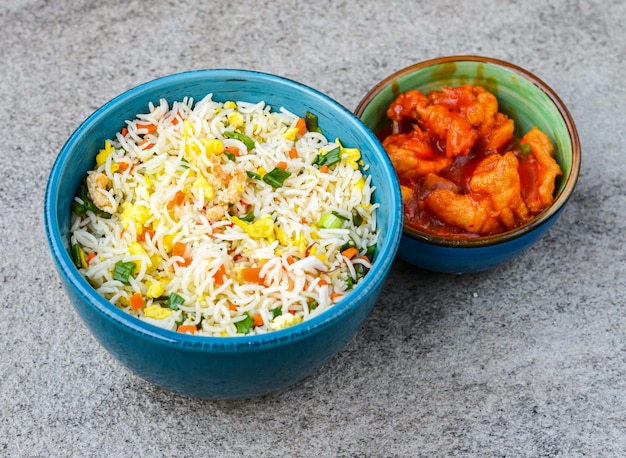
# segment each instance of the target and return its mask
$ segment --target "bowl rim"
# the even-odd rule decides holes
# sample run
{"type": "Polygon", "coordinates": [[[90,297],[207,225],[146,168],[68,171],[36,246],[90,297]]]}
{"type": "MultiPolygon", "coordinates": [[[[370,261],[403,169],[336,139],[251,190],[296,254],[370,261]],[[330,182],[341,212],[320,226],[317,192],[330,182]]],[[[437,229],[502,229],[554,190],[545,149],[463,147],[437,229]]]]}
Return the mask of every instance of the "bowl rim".
{"type": "Polygon", "coordinates": [[[495,58],[477,55],[453,55],[434,58],[412,64],[397,71],[384,78],[368,91],[358,104],[355,110],[356,116],[360,118],[366,108],[379,93],[383,89],[402,77],[413,72],[432,66],[453,62],[478,62],[498,66],[516,73],[533,84],[547,96],[555,106],[567,128],[572,145],[572,162],[571,171],[563,189],[557,196],[550,205],[530,221],[514,229],[498,234],[473,238],[455,238],[444,237],[418,230],[403,224],[403,235],[432,245],[460,248],[477,248],[495,245],[519,238],[532,231],[539,226],[543,225],[562,209],[573,193],[579,177],[581,165],[581,154],[579,136],[572,116],[564,103],[554,90],[541,79],[531,72],[517,65],[507,61],[495,58]]]}
{"type": "MultiPolygon", "coordinates": [[[[68,157],[86,130],[113,110],[124,104],[126,100],[175,82],[180,84],[205,78],[219,78],[238,81],[243,78],[255,82],[273,82],[308,95],[337,111],[357,128],[364,137],[363,146],[379,152],[376,163],[389,172],[391,181],[394,182],[393,166],[373,133],[354,113],[329,96],[307,85],[279,75],[251,70],[223,68],[210,68],[175,73],[155,78],[128,89],[103,104],[82,121],[61,148],[49,172],[44,199],[44,227],[49,248],[62,280],[83,299],[86,305],[107,319],[132,332],[171,346],[181,346],[193,351],[212,351],[218,353],[235,353],[243,351],[259,350],[282,345],[299,340],[328,328],[356,309],[359,301],[384,284],[402,237],[401,224],[389,224],[385,238],[365,282],[359,282],[347,297],[317,316],[289,328],[256,335],[226,337],[200,336],[163,329],[139,319],[116,307],[99,294],[78,271],[63,244],[56,207],[60,192],[56,185],[60,177],[63,166],[70,161],[68,157]]],[[[396,208],[390,213],[396,216],[398,222],[402,221],[402,212],[400,192],[393,187],[391,198],[396,208]]],[[[267,101],[273,109],[279,109],[267,101]]]]}

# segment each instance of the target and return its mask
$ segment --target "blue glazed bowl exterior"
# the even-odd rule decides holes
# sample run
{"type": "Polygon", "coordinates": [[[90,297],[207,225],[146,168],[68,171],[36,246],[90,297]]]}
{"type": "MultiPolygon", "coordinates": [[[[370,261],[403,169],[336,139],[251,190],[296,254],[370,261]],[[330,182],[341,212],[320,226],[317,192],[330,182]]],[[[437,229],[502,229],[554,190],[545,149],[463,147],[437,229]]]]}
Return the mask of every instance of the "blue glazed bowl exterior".
{"type": "Polygon", "coordinates": [[[190,396],[212,399],[236,399],[262,395],[293,385],[315,371],[342,349],[356,333],[378,299],[399,245],[402,227],[401,199],[392,166],[380,144],[370,130],[350,112],[335,101],[313,89],[285,78],[253,71],[218,69],[187,72],[163,77],[132,89],[105,104],[80,125],[60,151],[49,176],[44,203],[45,230],[52,255],[66,293],[81,318],[99,342],[119,361],[143,379],[169,390],[190,396]],[[321,315],[293,327],[263,335],[228,338],[205,337],[183,334],[161,329],[139,320],[112,305],[94,290],[73,265],[70,254],[70,206],[79,184],[93,166],[96,154],[106,140],[123,127],[124,121],[145,110],[150,102],[157,103],[162,97],[171,102],[187,97],[199,100],[210,92],[217,101],[266,101],[274,110],[283,107],[294,113],[314,112],[318,115],[320,127],[329,138],[340,138],[343,144],[360,148],[364,161],[372,166],[368,172],[376,189],[373,199],[381,205],[376,216],[380,233],[373,268],[346,298],[321,315]]]}
{"type": "Polygon", "coordinates": [[[514,120],[518,138],[535,125],[548,135],[555,147],[555,158],[564,172],[556,181],[555,197],[552,204],[531,221],[517,228],[501,234],[469,239],[448,238],[427,233],[406,225],[403,230],[398,257],[421,268],[444,273],[473,273],[488,270],[514,259],[538,241],[559,217],[571,197],[578,179],[581,162],[581,154],[577,131],[570,113],[555,92],[545,83],[528,71],[508,62],[482,56],[448,56],[421,62],[402,69],[384,79],[368,92],[356,108],[355,114],[376,133],[389,124],[386,114],[388,107],[400,93],[416,88],[426,93],[443,87],[467,84],[477,84],[486,88],[496,95],[500,110],[514,120]]]}

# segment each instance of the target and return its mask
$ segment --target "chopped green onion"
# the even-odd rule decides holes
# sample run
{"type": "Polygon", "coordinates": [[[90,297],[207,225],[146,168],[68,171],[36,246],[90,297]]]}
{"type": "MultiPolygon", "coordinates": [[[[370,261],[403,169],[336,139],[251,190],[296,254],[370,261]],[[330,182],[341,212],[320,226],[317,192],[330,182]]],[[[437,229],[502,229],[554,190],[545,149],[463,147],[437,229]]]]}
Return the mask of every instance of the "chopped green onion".
{"type": "Polygon", "coordinates": [[[353,209],[352,212],[352,220],[355,227],[358,227],[362,225],[363,223],[363,218],[361,214],[355,209],[353,209]]]}
{"type": "Polygon", "coordinates": [[[133,262],[128,262],[118,261],[115,265],[113,275],[113,279],[121,282],[124,284],[129,285],[129,278],[133,273],[137,265],[133,262]]]}
{"type": "Polygon", "coordinates": [[[238,333],[243,334],[247,334],[254,326],[254,320],[250,316],[248,312],[244,312],[245,319],[242,320],[235,323],[236,328],[238,333]]]}
{"type": "Polygon", "coordinates": [[[230,131],[225,131],[224,134],[225,137],[238,140],[242,142],[246,147],[249,151],[250,150],[254,149],[255,145],[255,144],[254,140],[247,136],[238,132],[230,131]]]}
{"type": "Polygon", "coordinates": [[[332,211],[331,213],[337,217],[345,221],[348,221],[349,219],[349,218],[336,211],[332,211]]]}
{"type": "Polygon", "coordinates": [[[376,246],[374,245],[372,245],[367,248],[365,255],[368,259],[372,260],[376,250],[376,246]]]}
{"type": "Polygon", "coordinates": [[[273,318],[275,318],[278,316],[282,315],[283,311],[282,310],[282,306],[277,306],[277,307],[269,311],[272,313],[273,318]]]}
{"type": "Polygon", "coordinates": [[[83,248],[78,244],[74,244],[72,247],[72,259],[77,268],[86,268],[87,264],[85,254],[83,248]]]}
{"type": "Polygon", "coordinates": [[[284,183],[284,181],[292,174],[288,171],[277,168],[275,168],[263,176],[263,181],[275,188],[281,187],[284,183]]]}
{"type": "Polygon", "coordinates": [[[190,166],[189,161],[187,159],[183,158],[182,157],[180,166],[184,169],[188,169],[190,166]]]}
{"type": "Polygon", "coordinates": [[[341,147],[337,147],[332,150],[327,152],[324,154],[320,154],[315,158],[314,164],[320,167],[325,165],[329,167],[341,161],[341,147]]]}
{"type": "Polygon", "coordinates": [[[258,173],[251,171],[246,171],[247,176],[252,179],[262,179],[261,175],[258,174],[258,173]]]}
{"type": "Polygon", "coordinates": [[[353,239],[349,239],[340,249],[341,253],[342,252],[349,248],[356,247],[356,243],[353,239]]]}
{"type": "Polygon", "coordinates": [[[233,153],[229,152],[224,152],[228,159],[234,162],[236,161],[236,157],[233,153]]]}
{"type": "Polygon", "coordinates": [[[306,127],[309,132],[313,132],[322,133],[322,132],[318,125],[318,116],[313,113],[307,111],[305,114],[305,121],[306,127]]]}
{"type": "Polygon", "coordinates": [[[77,196],[82,202],[82,204],[74,200],[71,204],[71,208],[72,212],[78,216],[83,216],[87,211],[91,211],[97,216],[101,217],[105,219],[110,219],[112,215],[109,213],[101,210],[95,206],[95,205],[89,197],[87,187],[83,183],[79,188],[77,196]]]}
{"type": "Polygon", "coordinates": [[[309,312],[310,312],[316,309],[318,305],[319,305],[317,301],[314,300],[308,304],[308,306],[309,312]]]}
{"type": "Polygon", "coordinates": [[[167,303],[166,305],[171,309],[177,311],[175,310],[179,310],[179,306],[183,304],[184,304],[185,301],[183,297],[182,297],[176,293],[172,293],[168,298],[167,303]]]}
{"type": "Polygon", "coordinates": [[[327,229],[332,229],[341,228],[343,224],[343,220],[333,213],[336,212],[328,212],[323,214],[318,223],[319,227],[327,229]]]}
{"type": "Polygon", "coordinates": [[[252,211],[250,211],[250,212],[243,216],[242,216],[238,218],[242,221],[250,222],[254,220],[255,216],[254,212],[252,211]]]}

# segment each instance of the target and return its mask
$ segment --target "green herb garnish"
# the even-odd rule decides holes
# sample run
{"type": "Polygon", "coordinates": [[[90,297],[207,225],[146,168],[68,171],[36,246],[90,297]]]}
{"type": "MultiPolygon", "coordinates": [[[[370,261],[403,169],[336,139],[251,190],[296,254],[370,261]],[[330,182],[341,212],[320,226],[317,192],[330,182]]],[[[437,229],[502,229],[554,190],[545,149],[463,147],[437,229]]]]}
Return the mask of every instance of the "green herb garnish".
{"type": "Polygon", "coordinates": [[[335,214],[337,212],[328,212],[323,214],[318,223],[318,226],[325,229],[334,229],[341,228],[343,224],[343,219],[339,217],[335,214]]]}
{"type": "Polygon", "coordinates": [[[260,180],[263,178],[258,173],[251,171],[246,171],[247,176],[252,179],[256,179],[260,180]]]}

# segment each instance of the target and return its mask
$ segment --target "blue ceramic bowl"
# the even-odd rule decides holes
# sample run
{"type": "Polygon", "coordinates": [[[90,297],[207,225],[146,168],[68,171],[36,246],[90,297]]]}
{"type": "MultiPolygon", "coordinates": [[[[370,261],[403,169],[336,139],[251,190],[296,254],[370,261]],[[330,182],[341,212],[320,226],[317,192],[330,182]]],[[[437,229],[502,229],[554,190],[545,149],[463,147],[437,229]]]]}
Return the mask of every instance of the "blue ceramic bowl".
{"type": "Polygon", "coordinates": [[[414,88],[426,93],[447,86],[456,86],[466,84],[482,85],[496,95],[500,110],[514,120],[516,128],[515,135],[520,137],[535,125],[548,135],[555,147],[555,158],[564,173],[556,181],[555,197],[553,203],[529,223],[502,234],[462,240],[433,235],[404,225],[398,257],[423,269],[447,273],[472,273],[491,269],[518,256],[538,241],[559,217],[573,192],[579,175],[581,156],[578,134],[573,119],[562,101],[550,87],[531,73],[515,65],[500,60],[476,56],[453,56],[429,60],[405,68],[389,76],[376,85],[361,101],[354,112],[373,132],[378,132],[388,126],[386,112],[391,103],[401,93],[414,88]]]}
{"type": "Polygon", "coordinates": [[[190,396],[213,399],[231,399],[258,396],[292,385],[313,372],[339,352],[355,334],[377,300],[399,245],[402,224],[401,199],[392,166],[376,137],[353,114],[336,102],[315,90],[293,81],[272,75],[249,71],[216,69],[195,71],[166,76],[131,89],[102,106],[78,127],[61,150],[51,170],[45,196],[45,227],[48,243],[63,285],[71,303],[94,336],[115,358],[141,378],[169,390],[190,396]],[[145,110],[149,103],[165,97],[170,102],[189,96],[198,100],[210,92],[216,101],[265,101],[275,109],[283,107],[295,113],[314,112],[319,116],[319,125],[329,138],[340,138],[344,144],[360,148],[376,189],[374,198],[380,205],[377,216],[380,235],[372,269],[347,297],[326,312],[299,325],[262,335],[227,338],[193,336],[161,329],[139,320],[113,306],[95,291],[72,264],[69,245],[70,205],[80,183],[94,164],[96,154],[106,139],[111,137],[124,125],[124,121],[145,110]]]}

